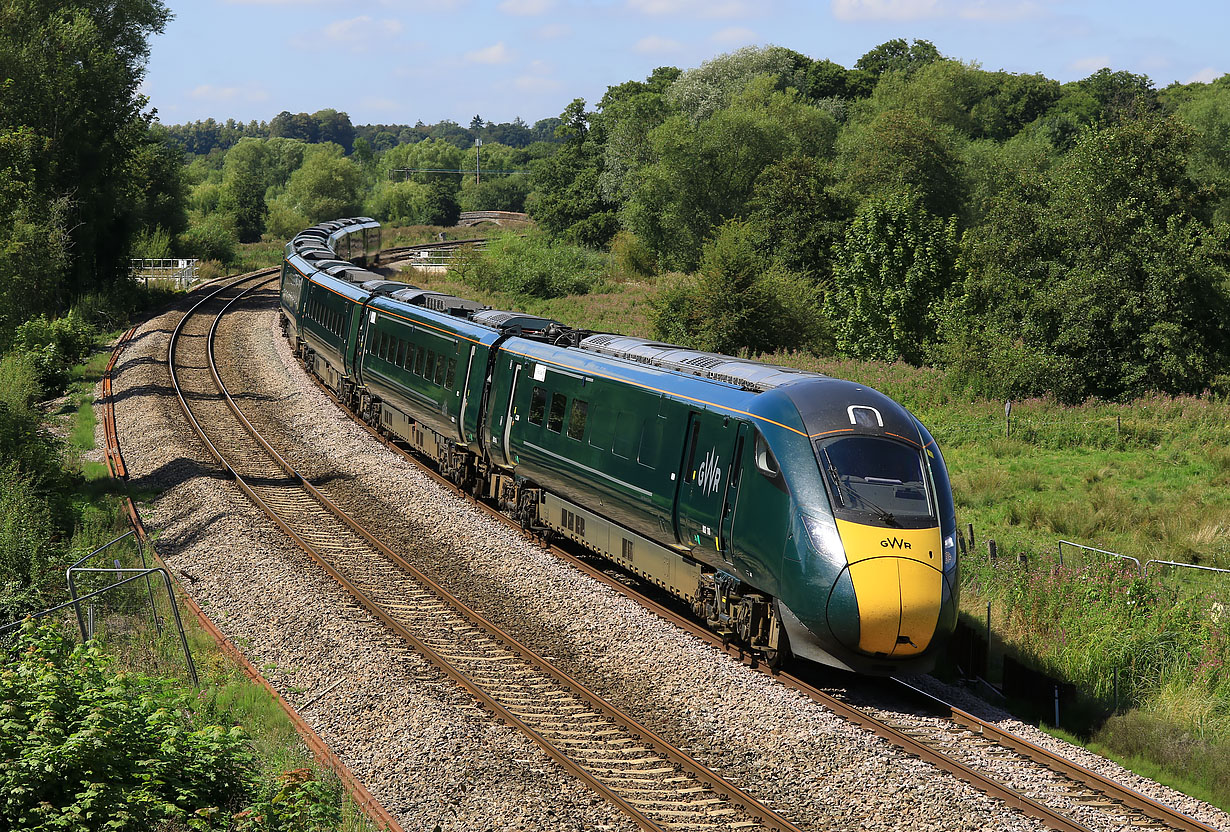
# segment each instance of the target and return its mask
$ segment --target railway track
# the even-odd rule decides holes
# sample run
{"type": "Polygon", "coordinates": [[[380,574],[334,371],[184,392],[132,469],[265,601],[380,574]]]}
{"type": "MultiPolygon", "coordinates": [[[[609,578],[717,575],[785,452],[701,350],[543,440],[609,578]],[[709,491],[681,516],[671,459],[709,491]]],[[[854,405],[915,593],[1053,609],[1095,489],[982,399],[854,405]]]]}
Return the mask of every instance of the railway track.
{"type": "MultiPolygon", "coordinates": [[[[613,577],[607,567],[569,549],[552,545],[547,547],[557,556],[704,641],[740,658],[753,669],[777,676],[781,682],[911,754],[929,762],[1054,829],[1075,832],[1102,828],[1173,829],[1189,832],[1214,832],[1214,828],[1031,742],[903,682],[899,682],[897,706],[856,706],[844,692],[824,690],[792,672],[776,673],[684,615],[651,597],[655,590],[631,576],[613,577]],[[995,759],[994,774],[985,770],[987,757],[995,759]],[[931,712],[924,715],[911,712],[916,708],[931,712]],[[1009,784],[1031,782],[1028,788],[1009,784]]],[[[443,487],[506,524],[516,527],[506,516],[459,489],[403,446],[360,420],[317,381],[318,387],[367,431],[412,462],[443,487]]]]}
{"type": "Polygon", "coordinates": [[[186,313],[172,334],[167,363],[181,409],[208,451],[252,501],[367,610],[462,687],[503,722],[516,726],[558,763],[646,830],[798,830],[797,826],[707,768],[511,637],[398,556],[300,475],[250,424],[221,379],[214,353],[215,334],[222,316],[249,292],[276,279],[276,273],[262,272],[231,282],[210,293],[186,313]]]}

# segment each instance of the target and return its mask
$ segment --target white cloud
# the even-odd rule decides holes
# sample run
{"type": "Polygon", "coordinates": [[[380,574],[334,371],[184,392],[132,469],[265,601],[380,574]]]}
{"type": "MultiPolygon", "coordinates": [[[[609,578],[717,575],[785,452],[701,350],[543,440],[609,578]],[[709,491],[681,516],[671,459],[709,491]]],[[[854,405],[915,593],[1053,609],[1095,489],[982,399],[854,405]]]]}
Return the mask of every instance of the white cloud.
{"type": "Polygon", "coordinates": [[[758,41],[759,37],[757,33],[750,29],[745,27],[729,27],[714,33],[710,38],[713,42],[724,45],[740,45],[754,43],[758,41]]]}
{"type": "Polygon", "coordinates": [[[679,51],[683,48],[682,44],[677,41],[668,38],[652,35],[641,39],[634,45],[634,49],[638,52],[646,54],[659,54],[674,53],[679,51]]]}
{"type": "Polygon", "coordinates": [[[567,37],[572,34],[572,27],[566,24],[560,23],[555,23],[544,26],[537,30],[535,34],[542,39],[557,39],[567,37]]]}
{"type": "Polygon", "coordinates": [[[513,85],[518,91],[531,94],[556,92],[563,88],[563,84],[557,80],[550,78],[539,76],[522,75],[513,80],[513,85]]]}
{"type": "Polygon", "coordinates": [[[504,0],[498,6],[499,10],[507,14],[521,16],[535,16],[543,14],[550,10],[555,4],[554,0],[504,0]]]}
{"type": "Polygon", "coordinates": [[[360,46],[376,38],[400,34],[403,29],[402,23],[396,19],[373,20],[368,14],[354,18],[336,21],[325,26],[323,32],[326,37],[336,42],[353,46],[360,46]]]}
{"type": "Polygon", "coordinates": [[[1202,69],[1187,79],[1184,83],[1190,84],[1193,83],[1210,83],[1219,78],[1224,74],[1210,66],[1202,69]]]}
{"type": "Polygon", "coordinates": [[[502,40],[488,47],[468,52],[464,56],[465,60],[472,63],[493,64],[506,63],[512,59],[512,54],[502,40]]]}
{"type": "Polygon", "coordinates": [[[217,103],[229,103],[239,101],[256,103],[267,101],[270,97],[267,91],[260,87],[254,86],[229,86],[221,87],[209,84],[204,84],[196,87],[189,93],[189,97],[195,100],[217,103]]]}
{"type": "Polygon", "coordinates": [[[730,18],[750,15],[754,10],[754,6],[744,0],[627,0],[630,9],[650,16],[683,15],[707,18],[730,18]]]}
{"type": "Polygon", "coordinates": [[[1097,55],[1076,59],[1068,64],[1068,68],[1071,70],[1084,73],[1092,73],[1102,68],[1110,66],[1111,61],[1110,57],[1106,55],[1097,55]]]}

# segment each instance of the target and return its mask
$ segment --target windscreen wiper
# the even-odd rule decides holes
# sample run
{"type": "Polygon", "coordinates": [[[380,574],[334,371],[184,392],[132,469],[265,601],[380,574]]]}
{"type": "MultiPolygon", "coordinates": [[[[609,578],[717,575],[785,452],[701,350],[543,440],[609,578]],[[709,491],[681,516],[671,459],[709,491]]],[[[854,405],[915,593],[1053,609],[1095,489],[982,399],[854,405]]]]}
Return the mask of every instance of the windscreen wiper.
{"type": "MultiPolygon", "coordinates": [[[[867,498],[842,481],[836,468],[832,463],[830,458],[828,469],[829,475],[838,488],[843,490],[857,501],[863,503],[873,511],[881,521],[890,526],[900,528],[900,524],[896,520],[893,514],[867,498]]],[[[843,505],[847,505],[844,498],[843,505]]]]}

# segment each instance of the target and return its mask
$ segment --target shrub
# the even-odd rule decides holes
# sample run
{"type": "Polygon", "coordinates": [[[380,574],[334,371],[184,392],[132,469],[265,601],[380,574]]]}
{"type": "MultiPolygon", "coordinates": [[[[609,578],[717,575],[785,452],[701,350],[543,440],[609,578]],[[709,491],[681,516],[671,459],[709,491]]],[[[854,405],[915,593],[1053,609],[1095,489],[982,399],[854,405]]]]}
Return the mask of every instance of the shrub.
{"type": "Polygon", "coordinates": [[[460,205],[453,191],[446,185],[442,183],[434,183],[424,198],[421,220],[422,224],[451,227],[456,225],[460,215],[460,205]]]}
{"type": "Polygon", "coordinates": [[[469,285],[489,291],[499,291],[526,297],[548,298],[587,293],[600,283],[608,268],[608,257],[598,252],[551,240],[542,233],[523,237],[503,237],[493,242],[484,253],[475,255],[482,263],[465,262],[453,265],[453,270],[461,280],[469,285]]]}
{"type": "Polygon", "coordinates": [[[647,277],[657,273],[657,266],[656,259],[652,251],[630,231],[621,231],[616,234],[611,243],[611,251],[617,270],[624,274],[647,277]]]}
{"type": "Polygon", "coordinates": [[[53,600],[53,588],[59,585],[59,568],[53,557],[54,547],[50,542],[53,527],[51,511],[46,499],[35,493],[31,478],[21,473],[14,464],[0,470],[0,625],[48,606],[53,600]]]}
{"type": "Polygon", "coordinates": [[[14,333],[13,349],[27,354],[36,371],[39,383],[44,391],[60,390],[67,378],[67,372],[70,367],[83,361],[88,356],[96,337],[96,331],[75,308],[63,317],[52,319],[43,314],[21,324],[14,333]]]}
{"type": "Polygon", "coordinates": [[[217,212],[195,220],[181,238],[181,246],[190,255],[203,260],[217,260],[226,264],[234,261],[238,242],[238,235],[233,217],[227,213],[217,212]]]}
{"type": "Polygon", "coordinates": [[[194,724],[187,716],[192,699],[167,683],[115,673],[112,660],[94,643],[75,647],[59,632],[27,622],[18,639],[15,659],[8,660],[0,677],[0,697],[5,713],[0,728],[0,827],[35,831],[103,827],[113,830],[142,830],[167,825],[209,828],[212,815],[239,804],[246,795],[253,761],[242,729],[194,724]]]}

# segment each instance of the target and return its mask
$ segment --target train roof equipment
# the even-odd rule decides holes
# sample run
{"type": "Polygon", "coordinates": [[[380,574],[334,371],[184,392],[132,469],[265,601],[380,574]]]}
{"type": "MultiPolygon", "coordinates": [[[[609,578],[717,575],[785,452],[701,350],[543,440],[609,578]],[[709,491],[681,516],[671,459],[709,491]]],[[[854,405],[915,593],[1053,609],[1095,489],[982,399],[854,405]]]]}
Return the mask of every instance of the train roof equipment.
{"type": "Polygon", "coordinates": [[[803,378],[828,378],[824,374],[800,370],[714,353],[704,352],[642,338],[602,333],[591,335],[579,343],[581,349],[609,356],[637,362],[725,383],[755,392],[764,392],[803,378]]]}

